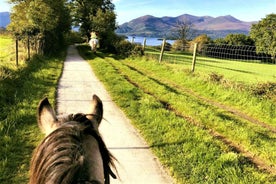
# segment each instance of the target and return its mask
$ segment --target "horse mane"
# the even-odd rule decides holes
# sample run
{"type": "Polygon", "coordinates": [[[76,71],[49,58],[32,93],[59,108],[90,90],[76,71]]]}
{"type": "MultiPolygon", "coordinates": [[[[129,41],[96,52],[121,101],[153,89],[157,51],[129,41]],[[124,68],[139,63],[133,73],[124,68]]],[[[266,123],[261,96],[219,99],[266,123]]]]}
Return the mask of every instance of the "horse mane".
{"type": "Polygon", "coordinates": [[[62,118],[58,121],[65,121],[61,126],[47,136],[35,150],[33,154],[30,171],[31,175],[29,184],[46,183],[64,184],[75,183],[84,183],[88,181],[87,164],[85,161],[85,151],[82,142],[85,135],[91,135],[97,140],[102,157],[104,169],[105,180],[109,180],[109,175],[116,178],[110,167],[116,168],[115,167],[113,160],[116,160],[108,150],[99,132],[93,128],[92,123],[89,119],[87,119],[85,114],[78,114],[74,115],[69,115],[68,117],[62,118]]]}

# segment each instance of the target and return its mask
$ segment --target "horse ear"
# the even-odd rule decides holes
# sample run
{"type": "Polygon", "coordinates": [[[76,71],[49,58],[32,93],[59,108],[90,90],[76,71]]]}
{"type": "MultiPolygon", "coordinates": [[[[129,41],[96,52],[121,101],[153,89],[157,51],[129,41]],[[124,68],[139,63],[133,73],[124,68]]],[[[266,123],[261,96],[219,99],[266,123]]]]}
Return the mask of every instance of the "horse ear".
{"type": "Polygon", "coordinates": [[[57,120],[56,115],[52,107],[47,98],[45,98],[41,100],[38,106],[37,114],[37,118],[38,124],[42,132],[46,134],[47,135],[51,133],[56,127],[57,120]]]}
{"type": "Polygon", "coordinates": [[[97,127],[98,127],[102,119],[103,115],[103,106],[102,102],[98,96],[97,95],[93,95],[92,100],[90,105],[90,109],[89,114],[90,114],[92,115],[88,115],[87,118],[91,120],[92,122],[96,122],[97,123],[97,127]]]}

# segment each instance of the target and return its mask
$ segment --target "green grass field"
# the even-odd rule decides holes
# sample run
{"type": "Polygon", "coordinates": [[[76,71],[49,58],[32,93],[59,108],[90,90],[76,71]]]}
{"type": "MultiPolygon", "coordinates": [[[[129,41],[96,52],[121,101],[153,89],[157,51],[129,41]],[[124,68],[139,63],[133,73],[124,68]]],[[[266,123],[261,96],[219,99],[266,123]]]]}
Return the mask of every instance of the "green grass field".
{"type": "MultiPolygon", "coordinates": [[[[270,81],[274,82],[276,79],[276,64],[265,64],[258,62],[248,62],[219,59],[202,57],[198,56],[197,58],[196,65],[195,69],[197,73],[202,75],[202,77],[207,77],[209,73],[215,72],[223,76],[227,79],[233,82],[252,84],[261,83],[270,81]]],[[[163,59],[163,63],[169,64],[177,70],[190,70],[192,65],[192,55],[186,55],[165,53],[163,59]]],[[[150,52],[146,53],[156,58],[158,62],[159,52],[150,52]]]]}
{"type": "Polygon", "coordinates": [[[0,65],[7,65],[8,62],[9,64],[11,57],[9,56],[11,56],[13,51],[12,50],[13,43],[11,42],[13,42],[11,38],[7,36],[0,36],[0,65]]]}
{"type": "MultiPolygon", "coordinates": [[[[3,65],[0,65],[0,149],[0,184],[20,184],[28,182],[29,163],[32,155],[33,150],[42,138],[36,122],[36,110],[38,103],[43,97],[48,96],[53,105],[54,104],[58,79],[61,74],[64,57],[56,58],[45,58],[36,56],[30,60],[27,64],[23,64],[18,67],[10,66],[10,61],[5,61],[6,55],[2,61],[1,61],[3,65]]],[[[8,46],[10,41],[7,41],[8,46]]]]}
{"type": "MultiPolygon", "coordinates": [[[[13,68],[17,67],[16,60],[16,52],[15,41],[11,36],[7,35],[0,35],[0,66],[4,66],[6,67],[13,68]]],[[[23,42],[19,42],[18,59],[18,66],[20,67],[25,65],[26,64],[27,52],[22,43],[23,42]]]]}
{"type": "Polygon", "coordinates": [[[182,64],[161,64],[144,58],[122,59],[99,53],[95,56],[82,46],[82,54],[89,62],[98,76],[104,83],[115,101],[124,111],[143,135],[154,152],[178,183],[275,183],[276,152],[275,137],[276,120],[275,103],[271,100],[254,96],[248,91],[240,91],[230,86],[224,86],[219,83],[205,79],[202,74],[192,74],[182,70],[182,64]]]}

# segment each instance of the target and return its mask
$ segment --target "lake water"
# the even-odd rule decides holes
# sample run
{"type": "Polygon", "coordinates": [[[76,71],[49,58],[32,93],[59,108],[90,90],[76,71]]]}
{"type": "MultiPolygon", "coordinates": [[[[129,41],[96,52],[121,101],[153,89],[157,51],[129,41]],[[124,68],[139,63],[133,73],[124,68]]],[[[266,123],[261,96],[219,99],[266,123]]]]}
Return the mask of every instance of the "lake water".
{"type": "MultiPolygon", "coordinates": [[[[158,38],[144,37],[140,37],[136,36],[134,38],[134,42],[137,43],[143,44],[145,38],[146,38],[146,45],[149,46],[160,46],[162,44],[163,40],[158,38]]],[[[127,39],[128,41],[132,42],[133,37],[132,36],[128,36],[127,39]]],[[[165,41],[171,44],[175,43],[174,42],[174,40],[167,40],[165,41]]]]}

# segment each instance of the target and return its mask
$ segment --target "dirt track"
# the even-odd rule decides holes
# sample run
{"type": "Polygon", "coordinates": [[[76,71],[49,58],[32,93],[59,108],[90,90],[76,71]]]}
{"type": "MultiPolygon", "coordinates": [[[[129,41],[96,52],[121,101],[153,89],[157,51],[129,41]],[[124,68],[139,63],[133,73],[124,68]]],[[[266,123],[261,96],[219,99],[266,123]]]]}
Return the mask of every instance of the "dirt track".
{"type": "Polygon", "coordinates": [[[89,106],[89,102],[93,94],[97,94],[103,102],[104,110],[104,119],[101,125],[100,131],[110,151],[117,159],[120,163],[116,163],[117,169],[121,180],[111,180],[111,183],[143,184],[166,184],[173,183],[172,179],[165,171],[159,163],[158,159],[151,153],[148,146],[135,129],[131,126],[130,122],[121,110],[116,106],[99,80],[95,76],[88,63],[81,58],[74,46],[70,46],[64,66],[63,73],[59,83],[58,91],[57,108],[59,114],[75,113],[80,112],[86,113],[89,106]]]}

